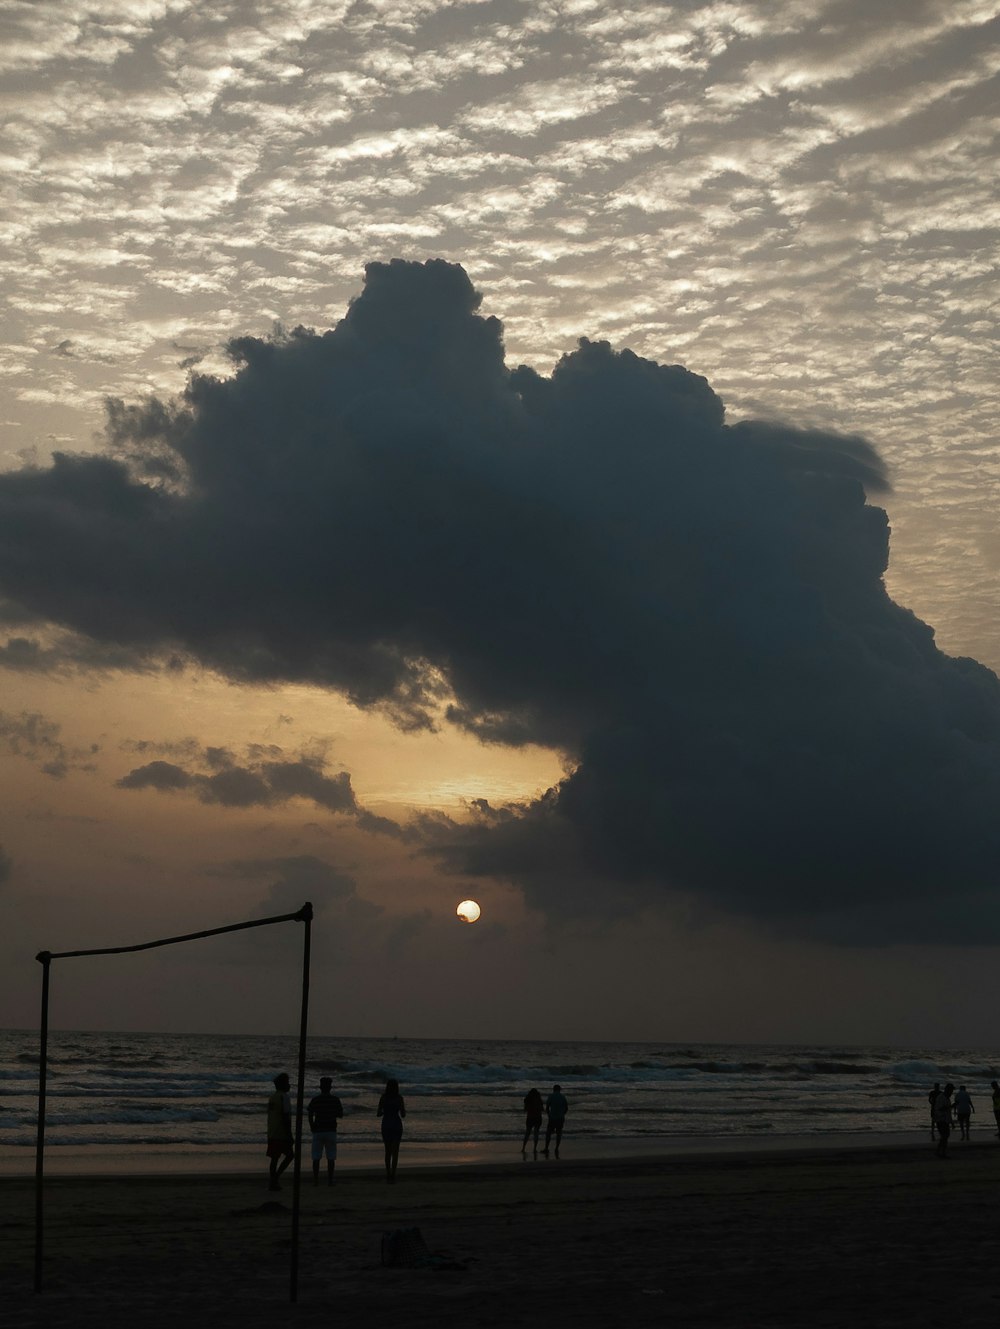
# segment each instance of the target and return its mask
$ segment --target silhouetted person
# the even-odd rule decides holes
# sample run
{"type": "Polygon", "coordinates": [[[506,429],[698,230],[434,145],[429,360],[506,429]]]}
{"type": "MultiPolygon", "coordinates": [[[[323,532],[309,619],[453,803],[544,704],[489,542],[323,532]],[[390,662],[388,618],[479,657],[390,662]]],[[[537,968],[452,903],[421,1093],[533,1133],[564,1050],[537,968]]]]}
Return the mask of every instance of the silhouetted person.
{"type": "Polygon", "coordinates": [[[956,1119],[960,1129],[960,1139],[967,1141],[970,1137],[971,1116],[974,1111],[974,1106],[965,1086],[961,1085],[955,1095],[954,1102],[956,1119]]]}
{"type": "Polygon", "coordinates": [[[307,1108],[309,1125],[312,1132],[312,1165],[314,1184],[319,1182],[320,1163],[325,1152],[327,1161],[328,1185],[333,1186],[337,1144],[337,1120],[343,1117],[343,1107],[340,1099],[331,1093],[332,1082],[331,1077],[325,1076],[320,1079],[320,1094],[311,1100],[307,1108]]]}
{"type": "Polygon", "coordinates": [[[1000,1137],[1000,1083],[996,1080],[991,1081],[993,1111],[997,1126],[997,1133],[1000,1137]]]}
{"type": "Polygon", "coordinates": [[[539,1135],[543,1114],[543,1102],[540,1092],[535,1088],[531,1088],[524,1099],[525,1120],[525,1131],[521,1150],[522,1154],[526,1154],[526,1149],[529,1138],[533,1136],[533,1154],[537,1157],[539,1135]]]}
{"type": "Polygon", "coordinates": [[[939,1082],[935,1082],[934,1086],[928,1094],[928,1099],[930,1114],[930,1128],[932,1141],[935,1137],[936,1131],[935,1104],[936,1100],[941,1091],[941,1086],[939,1082]]]}
{"type": "Polygon", "coordinates": [[[273,1191],[281,1190],[279,1178],[294,1158],[294,1145],[291,1120],[290,1080],[286,1073],[280,1073],[272,1079],[276,1090],[268,1097],[267,1112],[267,1155],[270,1160],[269,1173],[269,1189],[273,1191]]]}
{"type": "Polygon", "coordinates": [[[385,1153],[386,1182],[393,1185],[398,1159],[399,1147],[403,1131],[402,1120],[406,1114],[405,1104],[396,1079],[389,1079],[378,1103],[377,1116],[381,1118],[381,1130],[385,1153]]]}
{"type": "Polygon", "coordinates": [[[951,1097],[955,1086],[949,1082],[944,1087],[937,1095],[934,1105],[934,1119],[939,1141],[936,1154],[943,1159],[947,1156],[947,1148],[951,1130],[953,1106],[951,1097]]]}
{"type": "Polygon", "coordinates": [[[555,1134],[555,1156],[558,1160],[562,1133],[568,1108],[567,1100],[561,1091],[561,1086],[556,1083],[545,1104],[547,1119],[544,1150],[544,1156],[548,1156],[551,1137],[555,1134]]]}

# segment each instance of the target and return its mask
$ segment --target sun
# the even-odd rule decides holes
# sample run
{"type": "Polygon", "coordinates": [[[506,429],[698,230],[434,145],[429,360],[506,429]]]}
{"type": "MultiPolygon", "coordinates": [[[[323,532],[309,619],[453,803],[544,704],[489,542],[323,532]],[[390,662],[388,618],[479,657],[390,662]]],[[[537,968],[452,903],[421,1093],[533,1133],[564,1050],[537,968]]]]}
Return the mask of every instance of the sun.
{"type": "Polygon", "coordinates": [[[466,923],[474,923],[480,918],[481,912],[480,906],[475,900],[467,899],[459,903],[456,909],[456,914],[459,919],[466,923]]]}

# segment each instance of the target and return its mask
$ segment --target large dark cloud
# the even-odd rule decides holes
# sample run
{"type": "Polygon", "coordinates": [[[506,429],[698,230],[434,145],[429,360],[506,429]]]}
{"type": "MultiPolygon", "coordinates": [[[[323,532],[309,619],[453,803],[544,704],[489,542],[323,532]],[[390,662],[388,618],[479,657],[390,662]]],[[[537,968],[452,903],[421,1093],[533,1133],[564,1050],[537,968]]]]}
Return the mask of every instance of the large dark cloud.
{"type": "Polygon", "coordinates": [[[722,403],[702,377],[585,340],[547,376],[505,364],[499,323],[478,314],[479,298],[459,266],[394,262],[369,266],[365,289],[334,331],[233,341],[234,375],[226,380],[195,376],[180,401],[111,406],[105,455],[69,456],[0,477],[0,585],[16,618],[28,615],[127,652],[185,653],[237,680],[312,681],[419,728],[441,713],[491,742],[548,744],[566,753],[573,774],[533,806],[496,813],[483,807],[471,827],[432,823],[429,844],[456,871],[499,875],[523,883],[536,903],[567,909],[669,888],[797,932],[856,939],[997,939],[998,796],[1000,792],[1000,683],[982,665],[942,655],[930,629],[886,595],[887,516],[865,498],[886,486],[881,460],[865,440],[760,421],[726,425],[722,403]]]}

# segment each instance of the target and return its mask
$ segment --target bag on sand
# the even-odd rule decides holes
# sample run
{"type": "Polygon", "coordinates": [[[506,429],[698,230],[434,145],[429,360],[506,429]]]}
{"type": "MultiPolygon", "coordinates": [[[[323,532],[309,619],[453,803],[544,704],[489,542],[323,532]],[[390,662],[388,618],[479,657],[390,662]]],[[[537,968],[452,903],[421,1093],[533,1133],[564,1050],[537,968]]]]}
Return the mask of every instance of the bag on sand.
{"type": "Polygon", "coordinates": [[[381,1240],[381,1262],[384,1267],[412,1267],[428,1262],[430,1254],[419,1229],[413,1228],[383,1232],[381,1240]]]}

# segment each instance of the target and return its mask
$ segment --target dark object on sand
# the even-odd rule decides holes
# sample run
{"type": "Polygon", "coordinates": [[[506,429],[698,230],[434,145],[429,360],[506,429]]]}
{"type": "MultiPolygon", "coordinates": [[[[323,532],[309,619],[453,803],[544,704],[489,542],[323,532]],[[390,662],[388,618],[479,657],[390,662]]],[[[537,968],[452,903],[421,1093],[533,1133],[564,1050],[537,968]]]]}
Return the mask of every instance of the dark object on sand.
{"type": "Polygon", "coordinates": [[[468,1265],[461,1260],[455,1260],[445,1251],[429,1251],[418,1227],[404,1227],[392,1232],[382,1232],[382,1262],[388,1269],[467,1269],[468,1265]]]}
{"type": "Polygon", "coordinates": [[[383,1232],[381,1242],[381,1264],[388,1267],[415,1267],[429,1262],[430,1253],[419,1229],[413,1228],[383,1232]]]}

